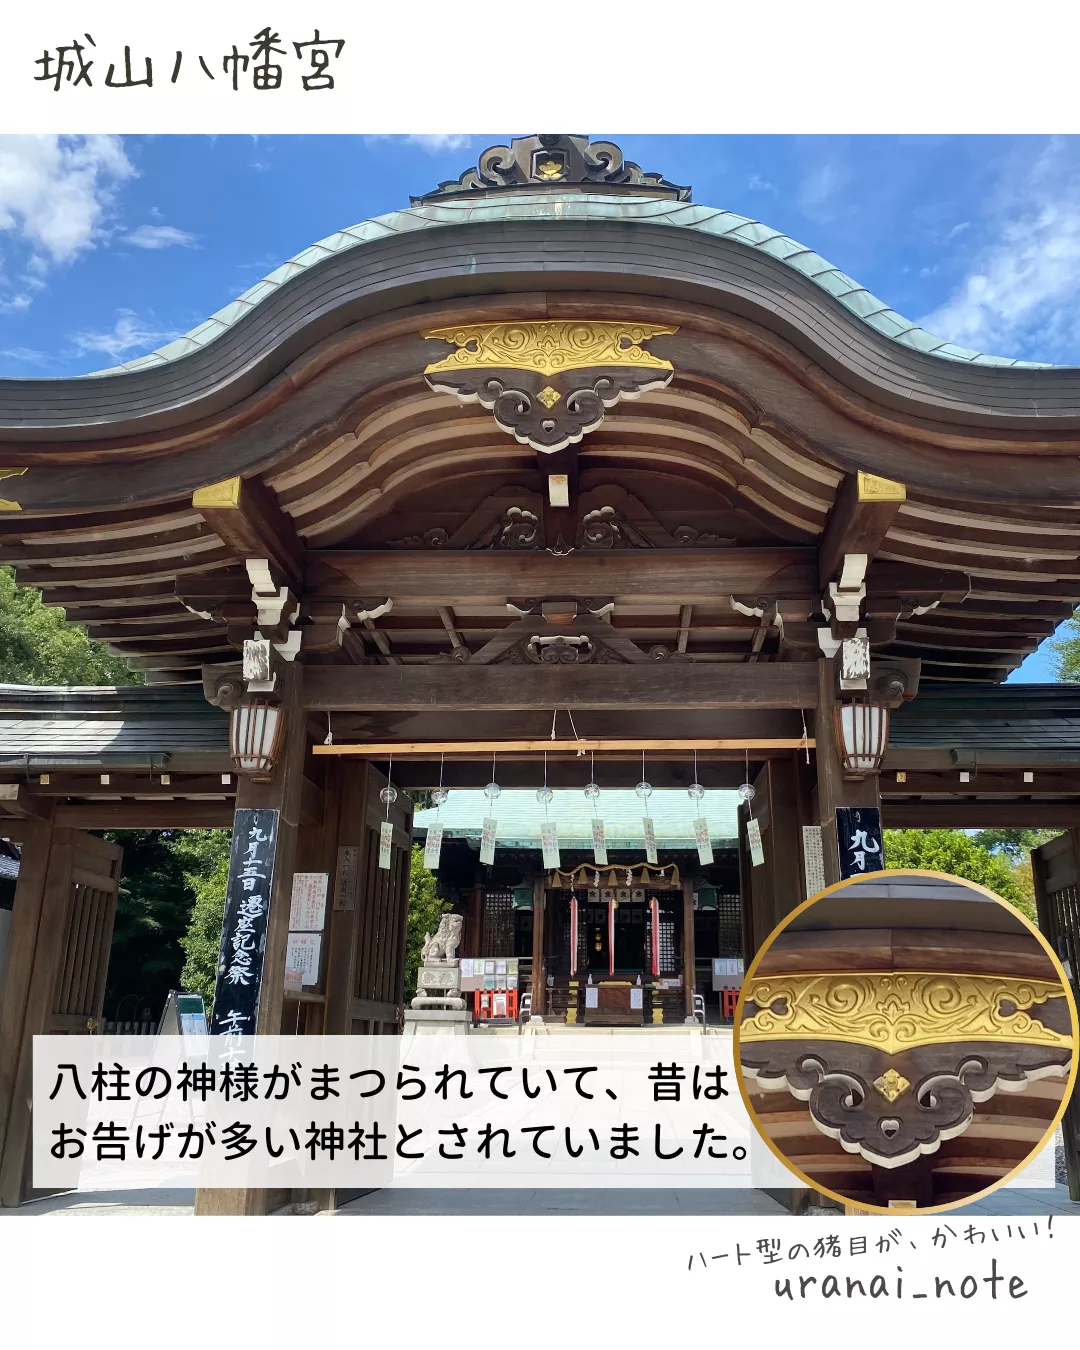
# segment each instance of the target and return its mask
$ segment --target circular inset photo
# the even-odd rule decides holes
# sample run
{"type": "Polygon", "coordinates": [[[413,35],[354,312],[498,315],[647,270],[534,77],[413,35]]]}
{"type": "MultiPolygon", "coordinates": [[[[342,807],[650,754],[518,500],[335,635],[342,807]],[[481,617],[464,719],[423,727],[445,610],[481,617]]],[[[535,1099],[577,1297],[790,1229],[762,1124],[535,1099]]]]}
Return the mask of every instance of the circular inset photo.
{"type": "Polygon", "coordinates": [[[981,886],[944,874],[902,870],[878,872],[837,884],[801,905],[770,935],[747,969],[736,1016],[735,1059],[740,1087],[752,1120],[772,1151],[809,1186],[838,1201],[866,1210],[935,1209],[969,1203],[1025,1167],[1054,1134],[1076,1079],[1077,1012],[1066,974],[1046,940],[1018,911],[981,886]]]}

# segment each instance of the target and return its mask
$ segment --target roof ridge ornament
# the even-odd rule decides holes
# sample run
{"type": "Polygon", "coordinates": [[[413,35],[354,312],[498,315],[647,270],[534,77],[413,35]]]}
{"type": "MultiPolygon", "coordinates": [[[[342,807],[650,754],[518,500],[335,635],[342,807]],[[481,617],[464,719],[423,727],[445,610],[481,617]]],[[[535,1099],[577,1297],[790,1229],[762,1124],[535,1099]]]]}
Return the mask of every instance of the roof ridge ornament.
{"type": "Polygon", "coordinates": [[[491,145],[480,155],[476,167],[466,170],[459,178],[443,181],[431,192],[410,198],[412,205],[417,206],[451,197],[469,196],[478,192],[523,188],[631,191],[643,195],[686,201],[691,200],[691,187],[674,184],[659,174],[644,172],[637,163],[625,160],[621,148],[609,141],[589,141],[588,136],[548,134],[514,138],[509,145],[491,145]]]}

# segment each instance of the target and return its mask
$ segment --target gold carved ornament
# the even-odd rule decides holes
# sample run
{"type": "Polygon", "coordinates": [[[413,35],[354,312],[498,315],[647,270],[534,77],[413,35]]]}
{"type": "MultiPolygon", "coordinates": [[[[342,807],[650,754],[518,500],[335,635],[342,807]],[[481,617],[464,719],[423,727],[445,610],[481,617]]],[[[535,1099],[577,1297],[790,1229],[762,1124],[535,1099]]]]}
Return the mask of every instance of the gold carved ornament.
{"type": "Polygon", "coordinates": [[[425,368],[425,375],[458,370],[484,368],[510,368],[534,371],[547,375],[589,367],[629,367],[672,372],[672,363],[652,355],[641,344],[656,336],[674,334],[678,327],[597,320],[545,320],[489,323],[438,328],[421,331],[422,338],[445,340],[458,350],[425,368]]]}
{"type": "MultiPolygon", "coordinates": [[[[16,468],[4,468],[0,469],[0,480],[12,477],[19,477],[25,474],[28,470],[24,467],[16,468]]],[[[0,498],[0,511],[22,511],[21,503],[11,499],[0,498]]]]}
{"type": "Polygon", "coordinates": [[[643,886],[652,886],[664,884],[674,887],[680,884],[679,868],[674,864],[660,865],[641,863],[628,866],[582,864],[572,870],[554,870],[548,875],[547,883],[548,889],[611,888],[633,886],[635,882],[643,886]]]}
{"type": "Polygon", "coordinates": [[[829,1040],[860,1044],[892,1054],[926,1045],[969,1041],[1019,1043],[1072,1049],[1073,1037],[1040,1023],[1026,1010],[1066,994],[1061,983],[1006,976],[910,972],[844,973],[782,975],[756,978],[743,990],[746,1002],[756,1005],[758,1012],[740,1022],[739,1037],[744,1042],[775,1040],[829,1040]]]}

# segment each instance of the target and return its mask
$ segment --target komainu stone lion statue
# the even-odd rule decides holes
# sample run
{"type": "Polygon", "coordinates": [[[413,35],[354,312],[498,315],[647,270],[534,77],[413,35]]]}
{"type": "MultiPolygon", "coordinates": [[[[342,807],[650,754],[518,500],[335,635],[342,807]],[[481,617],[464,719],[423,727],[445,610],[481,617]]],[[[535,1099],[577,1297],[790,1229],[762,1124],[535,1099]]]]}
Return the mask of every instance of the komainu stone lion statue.
{"type": "Polygon", "coordinates": [[[442,915],[435,935],[425,934],[421,955],[421,966],[434,961],[453,961],[462,936],[463,919],[461,915],[451,913],[442,915]]]}

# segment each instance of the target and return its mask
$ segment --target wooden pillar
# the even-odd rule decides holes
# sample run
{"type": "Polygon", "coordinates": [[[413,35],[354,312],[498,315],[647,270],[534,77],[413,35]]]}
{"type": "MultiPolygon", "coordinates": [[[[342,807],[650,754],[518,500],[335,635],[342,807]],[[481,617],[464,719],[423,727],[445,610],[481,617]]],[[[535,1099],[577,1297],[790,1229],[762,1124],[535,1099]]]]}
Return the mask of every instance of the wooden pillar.
{"type": "Polygon", "coordinates": [[[842,807],[875,807],[880,810],[880,789],[878,776],[874,774],[858,781],[845,779],[836,744],[833,709],[838,701],[836,659],[821,658],[818,662],[819,701],[815,716],[815,728],[817,776],[817,819],[821,826],[825,884],[830,885],[840,880],[839,859],[836,830],[836,809],[842,807]]]}
{"type": "Polygon", "coordinates": [[[466,914],[464,930],[463,955],[475,958],[483,955],[482,949],[485,893],[485,886],[477,885],[472,889],[466,902],[466,914]]]}
{"type": "Polygon", "coordinates": [[[681,883],[682,891],[682,954],[685,1008],[686,1021],[693,1021],[693,998],[695,986],[695,965],[696,959],[694,925],[694,881],[690,878],[683,878],[681,883]]]}
{"type": "Polygon", "coordinates": [[[802,826],[811,822],[810,792],[807,771],[797,751],[788,758],[766,760],[754,783],[756,794],[752,806],[761,834],[763,863],[754,867],[745,843],[747,808],[740,807],[740,882],[742,887],[744,960],[748,963],[777,924],[806,898],[802,848],[802,826]]]}
{"type": "MultiPolygon", "coordinates": [[[[285,719],[284,745],[270,782],[256,782],[247,777],[238,778],[236,808],[275,808],[280,814],[266,935],[256,1034],[273,1036],[282,1033],[285,965],[292,889],[304,778],[305,762],[309,746],[306,717],[300,702],[302,667],[289,662],[282,673],[282,707],[285,719]]],[[[205,1188],[196,1191],[195,1214],[204,1215],[264,1214],[288,1202],[289,1192],[247,1188],[205,1188]]]]}
{"type": "Polygon", "coordinates": [[[544,958],[545,939],[546,875],[541,872],[534,877],[533,934],[532,957],[532,1015],[543,1016],[546,1006],[546,970],[544,958]]]}

